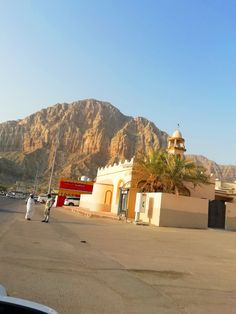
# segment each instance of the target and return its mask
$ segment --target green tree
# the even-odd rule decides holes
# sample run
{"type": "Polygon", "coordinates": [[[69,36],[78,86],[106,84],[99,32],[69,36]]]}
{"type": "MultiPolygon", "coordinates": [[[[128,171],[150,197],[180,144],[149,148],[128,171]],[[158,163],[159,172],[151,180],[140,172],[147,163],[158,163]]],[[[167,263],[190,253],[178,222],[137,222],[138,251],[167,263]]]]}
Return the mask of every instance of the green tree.
{"type": "Polygon", "coordinates": [[[150,154],[143,154],[139,153],[137,157],[135,157],[134,170],[134,176],[136,180],[137,184],[141,191],[146,192],[154,192],[163,191],[163,178],[165,171],[165,151],[161,150],[152,151],[150,154]]]}
{"type": "Polygon", "coordinates": [[[185,195],[190,195],[190,191],[186,183],[191,183],[195,188],[197,185],[208,184],[209,182],[209,177],[206,173],[206,170],[192,161],[173,154],[169,154],[163,150],[156,150],[147,155],[139,155],[135,161],[134,173],[136,177],[137,184],[141,191],[146,192],[164,192],[185,195]]]}
{"type": "Polygon", "coordinates": [[[0,185],[0,191],[6,192],[7,191],[7,187],[3,185],[0,185]]]}

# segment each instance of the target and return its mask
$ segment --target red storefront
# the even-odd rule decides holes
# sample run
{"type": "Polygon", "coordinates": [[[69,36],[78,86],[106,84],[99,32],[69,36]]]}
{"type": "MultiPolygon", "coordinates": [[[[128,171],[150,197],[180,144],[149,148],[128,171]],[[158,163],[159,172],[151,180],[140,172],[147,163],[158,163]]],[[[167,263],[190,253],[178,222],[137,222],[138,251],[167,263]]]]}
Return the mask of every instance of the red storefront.
{"type": "Polygon", "coordinates": [[[81,181],[63,178],[61,178],[59,184],[59,188],[57,202],[57,206],[63,206],[66,196],[79,196],[82,194],[92,194],[94,181],[81,181]]]}

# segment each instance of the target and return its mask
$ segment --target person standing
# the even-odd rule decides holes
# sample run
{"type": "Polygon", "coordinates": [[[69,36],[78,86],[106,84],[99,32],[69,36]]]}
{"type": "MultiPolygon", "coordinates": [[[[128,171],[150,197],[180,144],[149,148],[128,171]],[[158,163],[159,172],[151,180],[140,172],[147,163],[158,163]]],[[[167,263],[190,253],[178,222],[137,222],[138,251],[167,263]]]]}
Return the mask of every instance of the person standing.
{"type": "Polygon", "coordinates": [[[32,217],[34,213],[34,203],[35,205],[34,199],[34,195],[32,194],[31,193],[27,201],[26,208],[26,212],[25,219],[30,220],[31,220],[32,217]]]}
{"type": "Polygon", "coordinates": [[[48,223],[49,221],[50,214],[50,210],[53,205],[54,201],[52,197],[51,198],[51,194],[48,194],[48,198],[45,205],[44,215],[44,219],[41,221],[44,222],[48,223]]]}

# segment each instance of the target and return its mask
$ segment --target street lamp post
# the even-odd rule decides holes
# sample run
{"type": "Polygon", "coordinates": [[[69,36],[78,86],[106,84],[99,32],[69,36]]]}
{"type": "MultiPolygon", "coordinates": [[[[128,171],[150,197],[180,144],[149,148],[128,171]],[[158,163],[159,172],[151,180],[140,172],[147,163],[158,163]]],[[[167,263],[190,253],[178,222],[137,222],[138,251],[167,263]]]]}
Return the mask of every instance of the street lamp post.
{"type": "Polygon", "coordinates": [[[57,134],[57,136],[56,145],[53,159],[51,172],[49,182],[48,190],[48,194],[52,193],[51,192],[51,189],[52,181],[54,170],[56,158],[58,146],[59,146],[59,141],[60,127],[57,134]]]}
{"type": "Polygon", "coordinates": [[[39,167],[37,164],[37,168],[34,182],[34,189],[33,193],[35,196],[37,189],[38,181],[38,177],[39,167]]]}

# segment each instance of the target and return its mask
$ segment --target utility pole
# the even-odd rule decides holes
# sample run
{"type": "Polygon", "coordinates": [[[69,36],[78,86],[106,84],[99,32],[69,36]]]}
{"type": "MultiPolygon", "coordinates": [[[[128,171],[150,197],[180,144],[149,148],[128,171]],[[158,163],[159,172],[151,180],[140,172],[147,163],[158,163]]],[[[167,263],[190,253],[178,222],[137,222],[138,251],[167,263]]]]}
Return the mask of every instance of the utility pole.
{"type": "Polygon", "coordinates": [[[34,183],[34,188],[33,193],[35,196],[36,193],[38,181],[38,175],[39,169],[39,165],[37,165],[37,167],[34,183]]]}
{"type": "Polygon", "coordinates": [[[59,142],[60,128],[58,130],[56,142],[54,155],[52,165],[51,173],[49,181],[48,192],[49,195],[51,193],[51,189],[52,181],[54,170],[56,158],[58,146],[59,146],[59,142]]]}

